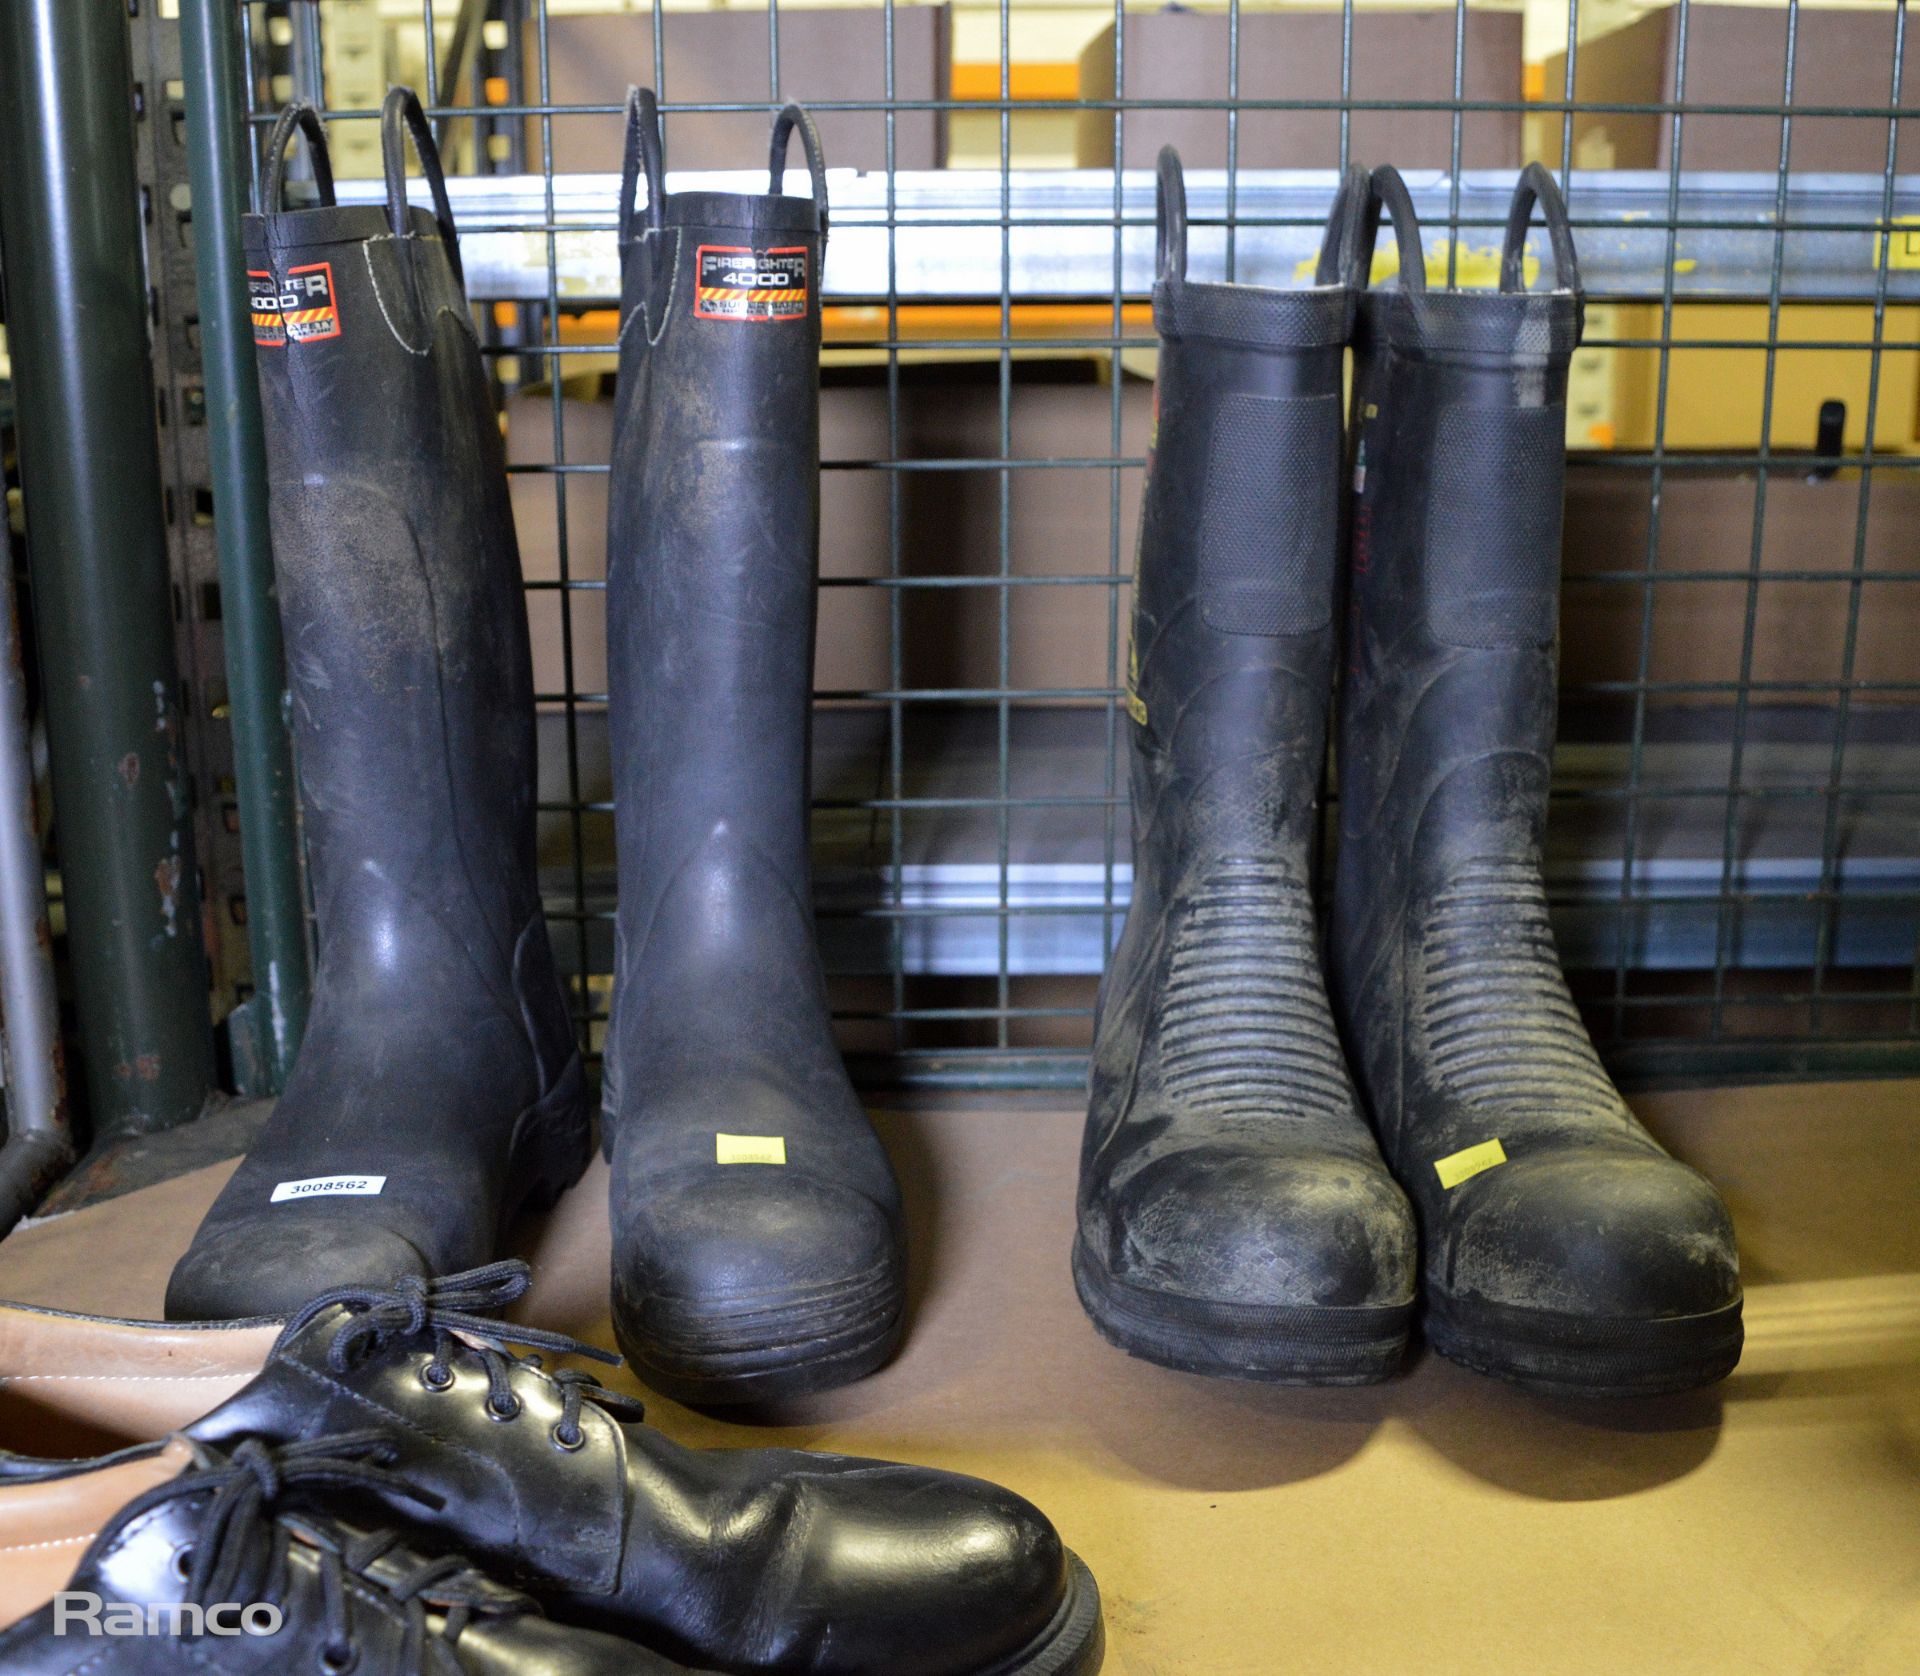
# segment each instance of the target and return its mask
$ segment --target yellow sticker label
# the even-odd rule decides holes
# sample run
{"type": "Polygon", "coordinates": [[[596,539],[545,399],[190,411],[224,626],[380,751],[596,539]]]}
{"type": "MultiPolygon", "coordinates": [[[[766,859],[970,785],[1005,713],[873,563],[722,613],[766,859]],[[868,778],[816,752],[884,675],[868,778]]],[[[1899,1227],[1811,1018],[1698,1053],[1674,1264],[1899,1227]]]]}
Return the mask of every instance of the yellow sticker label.
{"type": "Polygon", "coordinates": [[[1912,271],[1920,268],[1920,215],[1895,217],[1892,233],[1885,236],[1890,242],[1885,254],[1888,268],[1894,271],[1912,271]]]}
{"type": "Polygon", "coordinates": [[[1501,1142],[1495,1138],[1464,1149],[1436,1161],[1434,1167],[1444,1189],[1451,1190],[1467,1180],[1508,1160],[1501,1142]]]}
{"type": "Polygon", "coordinates": [[[737,1135],[716,1131],[716,1162],[721,1165],[750,1164],[785,1165],[787,1161],[785,1138],[781,1136],[737,1135]]]}
{"type": "Polygon", "coordinates": [[[1137,692],[1139,677],[1137,643],[1130,638],[1129,645],[1127,684],[1124,689],[1123,702],[1128,714],[1137,725],[1147,726],[1148,713],[1146,705],[1137,692]]]}

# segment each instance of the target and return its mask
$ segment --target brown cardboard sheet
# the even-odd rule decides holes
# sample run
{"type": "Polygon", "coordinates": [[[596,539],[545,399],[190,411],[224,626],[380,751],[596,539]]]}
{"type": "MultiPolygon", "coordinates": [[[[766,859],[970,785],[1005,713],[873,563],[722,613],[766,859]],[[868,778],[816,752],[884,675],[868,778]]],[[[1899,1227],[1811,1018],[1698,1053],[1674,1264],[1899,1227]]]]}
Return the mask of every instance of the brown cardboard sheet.
{"type": "MultiPolygon", "coordinates": [[[[1920,1151],[1914,1144],[1920,1084],[1863,1083],[1655,1094],[1634,1103],[1663,1141],[1723,1184],[1743,1237],[1750,1338],[1746,1362],[1722,1389],[1654,1402],[1589,1405],[1532,1398],[1424,1356],[1392,1384],[1356,1392],[1282,1390],[1204,1381],[1132,1361],[1100,1342],[1075,1303],[1066,1267],[1079,1114],[1054,1098],[902,1105],[876,1112],[909,1194],[914,1256],[911,1337],[897,1363],[859,1386],[767,1414],[707,1417],[658,1399],[649,1414],[676,1438],[725,1446],[774,1441],[921,1460],[1006,1481],[1045,1506],[1102,1582],[1115,1676],[1480,1676],[1911,1676],[1920,1664],[1920,1151]]],[[[228,1170],[225,1165],[21,1231],[0,1247],[0,1295],[83,1310],[144,1314],[158,1310],[168,1266],[228,1170]]],[[[545,1227],[526,1234],[537,1276],[527,1318],[607,1342],[605,1169],[598,1164],[545,1227]]]]}

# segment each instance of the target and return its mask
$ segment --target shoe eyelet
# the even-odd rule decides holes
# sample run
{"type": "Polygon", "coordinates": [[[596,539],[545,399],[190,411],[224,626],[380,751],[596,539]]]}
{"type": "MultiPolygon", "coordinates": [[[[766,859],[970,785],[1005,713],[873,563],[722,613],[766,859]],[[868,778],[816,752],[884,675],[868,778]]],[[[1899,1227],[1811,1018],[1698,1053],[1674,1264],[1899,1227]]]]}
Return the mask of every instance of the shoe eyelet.
{"type": "Polygon", "coordinates": [[[345,1676],[359,1665],[359,1653],[357,1647],[335,1648],[323,1645],[317,1655],[318,1668],[329,1676],[345,1676]]]}
{"type": "Polygon", "coordinates": [[[419,1377],[421,1383],[429,1392],[442,1393],[450,1389],[455,1382],[456,1377],[452,1369],[440,1363],[430,1362],[422,1367],[419,1377]]]}
{"type": "Polygon", "coordinates": [[[550,1430],[550,1438],[556,1448],[568,1453],[576,1452],[583,1448],[587,1440],[584,1428],[576,1426],[570,1439],[560,1424],[556,1423],[550,1430]]]}
{"type": "Polygon", "coordinates": [[[510,1394],[504,1403],[498,1402],[490,1395],[485,1405],[489,1417],[497,1421],[507,1422],[516,1419],[521,1412],[523,1406],[519,1398],[510,1394]]]}
{"type": "Polygon", "coordinates": [[[190,1544],[175,1550],[172,1560],[172,1570],[175,1578],[183,1582],[190,1578],[193,1560],[194,1550],[190,1544]]]}

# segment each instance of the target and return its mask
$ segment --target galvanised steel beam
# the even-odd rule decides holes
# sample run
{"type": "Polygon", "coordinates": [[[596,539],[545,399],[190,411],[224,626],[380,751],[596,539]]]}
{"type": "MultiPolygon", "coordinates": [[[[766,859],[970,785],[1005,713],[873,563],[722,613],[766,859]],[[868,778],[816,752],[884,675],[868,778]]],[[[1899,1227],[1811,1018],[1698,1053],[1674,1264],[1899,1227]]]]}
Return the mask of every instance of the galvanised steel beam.
{"type": "MultiPolygon", "coordinates": [[[[998,299],[1004,278],[1013,301],[1110,297],[1119,234],[1122,293],[1145,297],[1153,283],[1153,171],[1124,171],[1116,226],[1114,178],[1110,170],[1015,171],[1008,177],[1004,227],[1001,176],[991,169],[901,173],[893,179],[891,231],[885,174],[829,170],[834,225],[823,272],[822,294],[837,301],[885,297],[891,273],[900,300],[998,299]]],[[[551,233],[563,302],[611,301],[620,293],[613,227],[618,176],[556,175],[549,224],[546,182],[538,175],[464,177],[448,181],[471,296],[477,301],[544,297],[551,233]]],[[[1769,295],[1779,196],[1771,173],[1681,173],[1674,199],[1676,297],[1725,300],[1769,295]]],[[[1872,300],[1883,255],[1884,176],[1806,174],[1789,177],[1780,293],[1788,300],[1872,300]]],[[[1574,171],[1566,188],[1587,289],[1593,297],[1660,296],[1666,280],[1670,177],[1662,171],[1574,171]]],[[[1331,170],[1241,170],[1234,191],[1235,279],[1279,288],[1308,283],[1337,178],[1331,170]]],[[[1459,179],[1460,272],[1468,282],[1485,283],[1495,270],[1514,172],[1468,170],[1459,179]]],[[[1224,170],[1191,170],[1187,176],[1192,270],[1201,277],[1224,276],[1227,178],[1224,170]]],[[[1886,276],[1888,301],[1920,300],[1920,231],[1905,223],[1920,215],[1920,176],[1900,176],[1893,189],[1894,247],[1886,276]]],[[[1453,181],[1443,170],[1408,170],[1404,175],[1424,228],[1429,259],[1443,270],[1453,181]]],[[[669,190],[759,191],[765,175],[748,172],[673,172],[669,190]]],[[[341,202],[379,202],[381,181],[340,181],[341,202]]],[[[1545,232],[1533,229],[1529,256],[1546,259],[1545,232]]]]}

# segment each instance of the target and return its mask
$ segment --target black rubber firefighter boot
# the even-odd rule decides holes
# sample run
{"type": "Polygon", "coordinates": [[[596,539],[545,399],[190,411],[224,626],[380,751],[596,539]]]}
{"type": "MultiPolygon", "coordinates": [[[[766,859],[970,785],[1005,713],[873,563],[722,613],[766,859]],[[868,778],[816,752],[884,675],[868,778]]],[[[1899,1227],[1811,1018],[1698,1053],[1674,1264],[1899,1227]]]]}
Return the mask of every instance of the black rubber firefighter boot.
{"type": "Polygon", "coordinates": [[[1311,869],[1334,659],[1340,508],[1342,362],[1354,305],[1351,259],[1367,181],[1357,169],[1343,183],[1311,290],[1283,291],[1186,279],[1184,194],[1178,157],[1161,152],[1159,266],[1153,310],[1162,345],[1137,568],[1128,706],[1132,717],[1133,891],[1124,930],[1100,994],[1073,1266],[1082,1302],[1104,1336],[1136,1355],[1188,1371],[1281,1382],[1341,1384],[1381,1380],[1399,1364],[1413,1316],[1415,1240],[1411,1213],[1362,1118],[1334,1028],[1321,971],[1311,869]]]}
{"type": "Polygon", "coordinates": [[[769,194],[664,193],[657,117],[650,92],[630,96],[622,226],[624,289],[609,521],[608,616],[619,891],[616,981],[605,1049],[604,1126],[612,1162],[613,1322],[620,1345],[651,1385],[686,1402],[717,1403],[790,1395],[851,1381],[886,1361],[901,1331],[904,1279],[899,1197],[891,1166],[853,1091],[834,1040],[814,932],[809,855],[809,742],[818,558],[818,282],[827,223],[824,169],[812,121],[792,105],[775,122],[769,194]],[[815,195],[781,196],[787,143],[799,131],[815,195]],[[633,191],[644,171],[648,201],[636,214],[633,191]]]}
{"type": "Polygon", "coordinates": [[[591,1109],[544,922],[535,874],[535,730],[528,632],[497,417],[478,353],[437,155],[415,96],[396,88],[385,103],[386,207],[335,207],[320,122],[307,106],[289,107],[275,132],[266,212],[245,224],[268,461],[270,510],[318,948],[317,982],[305,1044],[271,1118],[175,1267],[166,1302],[171,1318],[283,1314],[320,1289],[460,1270],[489,1258],[515,1211],[552,1202],[591,1156],[591,1109]],[[307,133],[321,207],[282,208],[281,162],[296,125],[307,133]],[[406,206],[403,145],[411,129],[438,213],[406,206]]]}
{"type": "Polygon", "coordinates": [[[1427,1338],[1444,1356],[1542,1389],[1599,1394],[1665,1391],[1718,1379],[1735,1365],[1741,1345],[1741,1298],[1732,1225],[1713,1186],[1662,1150],[1629,1113],[1599,1062],[1563,978],[1546,909],[1541,858],[1556,719],[1557,629],[1567,370],[1584,310],[1567,214],[1549,174],[1531,165],[1513,196],[1498,291],[1427,293],[1417,224],[1399,176],[1378,170],[1366,246],[1384,201],[1401,247],[1399,287],[1363,296],[1356,331],[1350,648],[1341,701],[1340,840],[1331,950],[1337,1008],[1385,1153],[1415,1202],[1422,1227],[1427,1338]],[[1524,291],[1524,244],[1536,200],[1552,238],[1554,290],[1524,291]]]}

